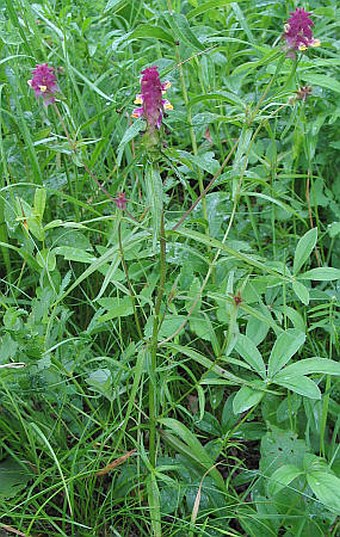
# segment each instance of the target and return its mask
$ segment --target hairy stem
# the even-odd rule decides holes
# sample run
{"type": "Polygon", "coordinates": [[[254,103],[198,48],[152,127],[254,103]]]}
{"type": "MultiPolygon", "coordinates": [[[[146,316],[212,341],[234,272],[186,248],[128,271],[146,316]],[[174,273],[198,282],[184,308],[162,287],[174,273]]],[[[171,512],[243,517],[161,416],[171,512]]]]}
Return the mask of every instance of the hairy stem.
{"type": "Polygon", "coordinates": [[[119,248],[121,259],[122,265],[131,297],[136,325],[137,330],[140,340],[143,340],[143,334],[140,323],[136,306],[136,294],[134,290],[129,277],[128,268],[124,255],[122,240],[121,229],[121,219],[118,225],[118,238],[119,248]]]}
{"type": "Polygon", "coordinates": [[[158,289],[155,302],[152,337],[150,347],[150,369],[149,392],[149,452],[151,465],[155,468],[156,462],[156,421],[157,417],[156,402],[156,382],[155,382],[157,363],[158,335],[161,324],[161,308],[166,276],[166,243],[164,225],[164,212],[161,216],[160,241],[160,277],[158,289]]]}

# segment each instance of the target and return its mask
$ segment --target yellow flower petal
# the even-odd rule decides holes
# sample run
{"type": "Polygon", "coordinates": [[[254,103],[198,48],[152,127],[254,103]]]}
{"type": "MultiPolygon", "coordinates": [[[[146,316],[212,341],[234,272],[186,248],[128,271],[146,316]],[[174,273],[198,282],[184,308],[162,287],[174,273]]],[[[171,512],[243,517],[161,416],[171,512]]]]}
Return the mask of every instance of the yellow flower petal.
{"type": "Polygon", "coordinates": [[[311,45],[313,48],[321,46],[321,41],[318,39],[313,39],[312,43],[311,44],[311,45]]]}

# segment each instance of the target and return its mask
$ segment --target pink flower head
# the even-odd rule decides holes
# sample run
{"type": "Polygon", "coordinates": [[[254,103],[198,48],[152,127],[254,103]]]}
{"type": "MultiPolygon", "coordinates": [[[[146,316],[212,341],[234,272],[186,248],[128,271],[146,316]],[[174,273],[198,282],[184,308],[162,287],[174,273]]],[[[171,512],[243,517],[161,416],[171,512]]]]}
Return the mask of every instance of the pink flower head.
{"type": "Polygon", "coordinates": [[[118,209],[124,210],[126,209],[127,201],[126,196],[124,192],[119,192],[121,193],[118,193],[116,198],[114,200],[116,205],[118,209]]]}
{"type": "Polygon", "coordinates": [[[166,91],[171,85],[168,81],[161,83],[157,67],[153,66],[142,71],[141,88],[141,93],[136,95],[135,104],[141,105],[141,106],[133,110],[132,117],[138,118],[144,116],[147,122],[149,131],[153,131],[160,128],[165,110],[172,110],[173,108],[169,101],[163,98],[166,91]]]}
{"type": "Polygon", "coordinates": [[[32,79],[28,81],[28,83],[34,91],[37,98],[42,96],[45,107],[55,102],[55,98],[54,94],[59,90],[54,71],[54,67],[49,67],[47,63],[43,64],[38,64],[32,72],[32,79]]]}
{"type": "Polygon", "coordinates": [[[313,38],[312,27],[314,24],[310,17],[311,13],[307,12],[302,8],[296,8],[296,11],[290,13],[290,17],[285,25],[283,37],[286,41],[288,49],[293,50],[305,51],[310,47],[316,47],[320,45],[320,41],[313,38]]]}

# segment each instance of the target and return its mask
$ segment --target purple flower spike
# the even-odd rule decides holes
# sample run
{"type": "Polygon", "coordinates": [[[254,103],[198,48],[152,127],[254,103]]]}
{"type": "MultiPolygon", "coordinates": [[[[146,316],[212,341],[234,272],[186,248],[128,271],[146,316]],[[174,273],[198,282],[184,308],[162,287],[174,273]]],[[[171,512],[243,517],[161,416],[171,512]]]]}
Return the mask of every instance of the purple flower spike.
{"type": "Polygon", "coordinates": [[[55,102],[55,97],[54,95],[59,89],[53,67],[49,67],[47,63],[43,64],[38,64],[32,72],[32,79],[27,82],[34,91],[37,98],[42,96],[45,107],[55,102]]]}
{"type": "Polygon", "coordinates": [[[122,210],[126,210],[127,200],[125,193],[123,192],[119,192],[121,193],[118,193],[116,198],[114,200],[116,205],[118,209],[122,210]]]}
{"type": "Polygon", "coordinates": [[[152,132],[156,129],[160,128],[165,110],[172,110],[173,108],[169,101],[168,101],[162,97],[171,84],[167,81],[161,84],[157,67],[153,66],[142,71],[141,88],[141,93],[136,96],[135,103],[141,105],[141,106],[133,110],[132,117],[138,118],[144,116],[147,122],[149,132],[152,132]]]}
{"type": "Polygon", "coordinates": [[[302,8],[297,8],[295,11],[290,13],[290,17],[285,25],[283,37],[286,41],[288,49],[293,50],[305,51],[310,47],[315,47],[320,46],[320,41],[313,38],[312,27],[314,24],[310,17],[311,13],[307,12],[302,8]]]}

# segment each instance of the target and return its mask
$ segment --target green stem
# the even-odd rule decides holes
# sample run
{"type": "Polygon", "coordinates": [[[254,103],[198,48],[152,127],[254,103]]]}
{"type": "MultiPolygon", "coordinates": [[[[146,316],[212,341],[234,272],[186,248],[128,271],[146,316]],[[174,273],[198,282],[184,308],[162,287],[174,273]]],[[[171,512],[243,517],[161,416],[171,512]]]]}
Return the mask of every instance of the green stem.
{"type": "MultiPolygon", "coordinates": [[[[325,392],[323,397],[321,417],[320,432],[320,455],[324,457],[326,456],[326,445],[325,441],[327,420],[329,405],[331,385],[331,376],[327,374],[326,379],[325,388],[325,392]]],[[[331,331],[329,345],[329,359],[332,359],[333,345],[333,336],[331,331]]],[[[329,325],[332,326],[333,304],[332,300],[330,304],[329,317],[329,325]]]]}
{"type": "Polygon", "coordinates": [[[130,292],[130,296],[132,301],[134,314],[136,325],[137,330],[140,340],[143,340],[143,334],[140,323],[136,306],[136,295],[135,293],[129,277],[128,268],[124,255],[121,232],[121,219],[118,224],[118,237],[119,249],[123,268],[127,283],[130,292]]]}
{"type": "Polygon", "coordinates": [[[161,310],[162,300],[164,293],[164,289],[166,278],[166,243],[164,225],[164,212],[161,216],[160,239],[160,279],[155,303],[152,335],[150,347],[150,369],[149,392],[149,451],[150,463],[154,468],[156,465],[156,421],[157,417],[156,404],[156,382],[155,382],[157,363],[158,335],[161,323],[161,310]]]}

